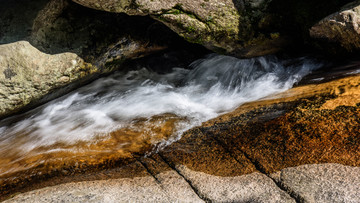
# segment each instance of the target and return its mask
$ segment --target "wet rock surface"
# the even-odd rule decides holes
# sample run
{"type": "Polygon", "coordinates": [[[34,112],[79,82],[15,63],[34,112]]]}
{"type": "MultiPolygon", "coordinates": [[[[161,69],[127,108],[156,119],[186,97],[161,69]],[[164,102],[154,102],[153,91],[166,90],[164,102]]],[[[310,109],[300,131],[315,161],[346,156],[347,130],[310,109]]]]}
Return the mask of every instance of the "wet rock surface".
{"type": "MultiPolygon", "coordinates": [[[[128,176],[118,166],[125,163],[113,164],[114,169],[100,170],[99,176],[90,178],[85,174],[92,174],[85,170],[72,176],[65,175],[63,179],[55,177],[52,184],[49,176],[39,181],[35,177],[32,181],[35,186],[26,185],[24,179],[21,187],[14,185],[6,191],[2,191],[3,197],[13,194],[17,191],[27,191],[55,184],[77,181],[96,180],[102,181],[73,183],[43,189],[19,195],[8,201],[35,200],[40,201],[44,198],[60,198],[60,194],[71,188],[79,193],[69,193],[72,200],[96,201],[96,197],[106,201],[114,195],[124,195],[129,185],[135,189],[122,197],[130,199],[140,191],[145,191],[139,198],[147,197],[149,193],[156,192],[153,197],[166,201],[182,200],[186,197],[190,201],[255,201],[266,202],[271,200],[283,202],[302,201],[309,202],[320,201],[356,201],[358,188],[357,180],[359,176],[359,134],[360,112],[358,103],[347,102],[359,97],[358,92],[360,76],[351,76],[319,84],[310,84],[294,88],[278,95],[273,99],[249,103],[228,114],[221,116],[185,133],[180,140],[163,149],[144,158],[134,156],[129,161],[127,167],[133,167],[128,176]],[[341,97],[343,102],[334,102],[341,97]],[[86,194],[90,194],[89,199],[84,199],[86,194]],[[116,174],[125,174],[125,176],[116,176],[116,174]],[[115,187],[118,192],[112,192],[115,187]],[[149,185],[147,189],[142,185],[149,185]],[[330,108],[328,104],[333,103],[330,108]]],[[[110,167],[106,164],[101,167],[110,167]]]]}

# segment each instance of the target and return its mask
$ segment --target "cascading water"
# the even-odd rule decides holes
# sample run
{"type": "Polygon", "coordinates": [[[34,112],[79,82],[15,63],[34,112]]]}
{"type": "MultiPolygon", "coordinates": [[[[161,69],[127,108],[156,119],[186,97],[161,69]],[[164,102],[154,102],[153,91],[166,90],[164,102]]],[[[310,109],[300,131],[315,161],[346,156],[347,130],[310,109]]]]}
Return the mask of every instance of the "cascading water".
{"type": "Polygon", "coordinates": [[[206,58],[193,62],[188,69],[174,67],[161,73],[145,68],[123,72],[118,72],[106,78],[101,78],[90,84],[34,110],[29,112],[20,119],[8,118],[0,127],[0,175],[34,167],[51,159],[60,159],[60,151],[65,156],[95,157],[104,153],[112,154],[130,152],[143,143],[165,145],[179,138],[183,132],[205,121],[232,110],[243,103],[260,99],[269,95],[289,89],[304,76],[322,65],[305,58],[281,61],[274,57],[264,57],[242,60],[228,56],[210,55],[206,58]]]}

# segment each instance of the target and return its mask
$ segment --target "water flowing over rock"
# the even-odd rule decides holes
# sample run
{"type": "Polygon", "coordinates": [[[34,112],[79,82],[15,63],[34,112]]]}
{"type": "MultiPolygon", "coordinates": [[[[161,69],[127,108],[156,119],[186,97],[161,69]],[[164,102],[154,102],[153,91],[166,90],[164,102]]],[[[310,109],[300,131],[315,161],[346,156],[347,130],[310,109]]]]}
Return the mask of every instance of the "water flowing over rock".
{"type": "MultiPolygon", "coordinates": [[[[319,22],[310,29],[310,33],[311,37],[325,41],[325,42],[335,44],[350,52],[354,52],[360,50],[360,1],[356,1],[343,7],[340,11],[333,14],[325,18],[319,22]]],[[[339,51],[333,49],[337,47],[333,47],[331,51],[335,53],[339,51]]]]}
{"type": "MultiPolygon", "coordinates": [[[[74,202],[109,202],[126,201],[161,202],[358,202],[360,195],[360,62],[332,67],[310,57],[290,58],[283,55],[241,59],[212,53],[204,57],[208,52],[200,44],[213,51],[241,57],[249,57],[274,53],[291,44],[296,49],[313,43],[308,31],[313,24],[338,9],[351,0],[192,0],[37,0],[1,0],[0,8],[0,118],[8,116],[0,121],[0,201],[17,202],[65,201],[74,202]]],[[[359,50],[359,0],[320,22],[311,29],[312,36],[332,43],[328,46],[337,50],[337,43],[348,52],[359,50]]],[[[318,43],[322,49],[327,47],[318,43]]]]}
{"type": "MultiPolygon", "coordinates": [[[[305,172],[284,174],[288,168],[306,164],[335,163],[359,167],[359,105],[360,101],[359,90],[360,79],[358,66],[344,78],[327,80],[316,75],[309,78],[312,83],[294,88],[282,93],[254,102],[246,103],[234,111],[213,119],[183,133],[180,140],[158,148],[159,140],[168,139],[176,128],[176,122],[182,122],[203,115],[204,111],[196,112],[203,101],[208,107],[217,108],[219,113],[224,112],[221,103],[228,103],[243,95],[247,98],[254,93],[259,85],[259,92],[274,88],[280,88],[289,78],[292,83],[302,77],[292,78],[291,69],[303,75],[309,70],[309,64],[298,63],[305,59],[276,63],[293,66],[279,72],[280,67],[274,68],[273,57],[268,63],[264,58],[241,60],[232,57],[220,56],[211,56],[193,63],[197,68],[189,70],[177,68],[161,76],[142,69],[101,79],[71,95],[65,97],[36,110],[19,122],[10,122],[9,126],[3,125],[0,129],[2,133],[1,148],[2,158],[1,193],[5,196],[16,191],[23,191],[66,182],[86,180],[122,179],[98,183],[107,187],[119,189],[115,196],[126,193],[126,189],[138,183],[150,187],[140,187],[133,191],[135,196],[138,190],[157,190],[153,183],[163,185],[160,193],[156,193],[157,199],[180,199],[173,194],[177,186],[170,187],[172,181],[179,182],[183,192],[191,194],[191,199],[199,198],[206,201],[236,201],[272,199],[282,201],[295,199],[298,201],[314,197],[313,191],[308,191],[299,184],[292,184],[289,177],[302,180],[314,174],[301,175],[305,172]],[[86,137],[88,129],[94,131],[90,123],[100,130],[114,122],[130,123],[129,127],[119,128],[104,137],[90,134],[86,137]],[[270,71],[266,80],[276,82],[265,87],[255,81],[264,77],[263,71],[270,71]],[[119,166],[132,167],[133,171],[123,176],[119,166]],[[186,88],[187,84],[193,87],[204,85],[208,88],[193,92],[194,88],[186,88]],[[207,100],[202,100],[203,96],[214,96],[211,100],[219,101],[212,104],[207,100]],[[184,101],[187,96],[192,100],[181,106],[172,104],[184,101]],[[224,96],[218,93],[229,91],[237,97],[224,96]],[[117,172],[111,175],[103,168],[114,168],[117,172]],[[223,70],[217,67],[224,66],[224,62],[234,64],[223,70]],[[244,78],[236,77],[230,80],[231,76],[243,72],[244,78]],[[126,117],[136,117],[132,122],[123,122],[126,117]],[[164,114],[163,109],[167,112],[173,106],[173,114],[164,114]],[[216,75],[219,81],[218,86],[211,76],[216,75]],[[108,103],[96,101],[96,97],[105,99],[108,103]],[[237,90],[232,84],[236,84],[242,90],[236,94],[237,90]],[[154,111],[162,115],[149,117],[154,111]],[[81,103],[88,105],[85,109],[79,108],[81,103]],[[95,87],[97,91],[93,95],[90,87],[95,87]],[[126,91],[124,85],[132,87],[130,91],[126,91]],[[129,176],[140,178],[128,181],[129,176]],[[211,66],[205,71],[200,71],[207,65],[211,66]],[[146,92],[142,96],[138,97],[138,92],[146,92]],[[94,138],[97,142],[85,142],[94,138]],[[253,69],[243,67],[251,64],[253,69]],[[152,151],[144,158],[142,154],[152,151]],[[71,122],[63,125],[62,120],[71,122]],[[87,99],[83,94],[91,94],[87,99]],[[139,112],[135,108],[147,110],[139,112]],[[141,85],[136,89],[133,84],[141,85]],[[182,83],[180,76],[185,78],[182,83]],[[231,66],[234,70],[228,71],[231,66]],[[181,97],[183,91],[185,96],[181,97]]],[[[78,193],[99,196],[85,189],[88,183],[82,183],[73,187],[84,188],[70,196],[78,199],[78,193]]],[[[356,193],[357,183],[349,181],[351,192],[343,193],[347,198],[356,193]]],[[[341,183],[322,186],[328,192],[341,183]]],[[[325,197],[332,200],[342,199],[342,194],[325,197]]],[[[109,193],[102,194],[99,186],[100,198],[113,198],[109,193]]],[[[302,183],[317,188],[316,184],[310,181],[302,183]]],[[[49,195],[54,194],[49,190],[45,190],[49,195]]],[[[358,170],[352,170],[356,176],[358,170]]]]}
{"type": "MultiPolygon", "coordinates": [[[[354,75],[319,84],[312,84],[300,86],[265,100],[247,103],[233,112],[220,116],[184,133],[180,140],[171,144],[159,152],[144,157],[132,156],[128,165],[115,165],[113,169],[103,170],[102,164],[99,171],[89,171],[85,174],[55,177],[48,180],[41,178],[41,174],[33,175],[40,177],[38,182],[33,179],[26,190],[18,186],[18,191],[26,191],[40,189],[15,196],[9,202],[53,200],[57,201],[65,198],[70,201],[112,201],[117,198],[126,201],[138,200],[143,201],[168,201],[243,202],[358,202],[360,184],[359,179],[360,175],[359,146],[360,138],[358,127],[360,122],[359,95],[360,75],[354,75]],[[357,102],[353,103],[353,98],[358,98],[357,102]],[[328,103],[334,103],[330,108],[328,103]]],[[[75,168],[59,168],[59,173],[74,173],[75,168]]],[[[11,191],[11,185],[4,185],[3,192],[11,191]]],[[[23,179],[20,184],[27,182],[23,179]]]]}
{"type": "Polygon", "coordinates": [[[303,57],[289,64],[287,60],[280,60],[275,57],[262,57],[251,59],[239,59],[232,57],[213,54],[191,63],[189,68],[169,67],[154,72],[154,67],[133,69],[129,71],[119,71],[110,76],[99,79],[62,97],[48,103],[21,116],[21,122],[17,117],[5,119],[0,126],[0,157],[0,177],[12,176],[16,173],[25,174],[29,171],[38,170],[48,174],[54,166],[70,166],[74,161],[92,165],[111,159],[129,157],[136,153],[141,154],[150,150],[152,146],[163,147],[180,138],[183,132],[221,114],[232,110],[242,103],[258,99],[270,94],[286,90],[311,71],[315,70],[322,65],[303,57]]]}

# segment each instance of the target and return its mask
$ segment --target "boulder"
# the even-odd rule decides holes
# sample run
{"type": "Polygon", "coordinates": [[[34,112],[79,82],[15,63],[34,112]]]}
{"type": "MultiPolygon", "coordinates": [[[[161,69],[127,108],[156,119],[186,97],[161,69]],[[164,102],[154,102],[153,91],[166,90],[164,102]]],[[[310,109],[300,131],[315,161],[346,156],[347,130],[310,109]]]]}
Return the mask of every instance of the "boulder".
{"type": "Polygon", "coordinates": [[[80,57],[72,53],[65,53],[54,55],[45,54],[41,52],[26,41],[20,41],[13,43],[4,45],[0,45],[0,110],[0,116],[4,116],[20,109],[34,101],[38,100],[43,96],[58,88],[84,77],[94,72],[93,66],[85,63],[80,57]]]}
{"type": "MultiPolygon", "coordinates": [[[[312,38],[320,40],[325,41],[325,43],[331,43],[336,45],[344,49],[349,52],[353,52],[360,49],[360,1],[355,1],[343,7],[341,10],[326,17],[319,22],[312,26],[310,30],[310,34],[312,38]]],[[[336,50],[332,52],[336,52],[336,50]]]]}
{"type": "Polygon", "coordinates": [[[225,53],[242,57],[250,57],[264,55],[277,52],[282,46],[285,40],[276,33],[258,33],[259,22],[263,21],[261,26],[266,24],[267,14],[264,12],[271,1],[267,0],[248,1],[242,2],[243,1],[227,0],[223,1],[213,0],[206,1],[198,0],[193,1],[185,0],[169,0],[171,1],[161,0],[111,1],[103,2],[96,0],[85,1],[83,0],[75,0],[73,1],[88,7],[109,12],[126,13],[130,15],[149,15],[153,18],[163,23],[188,41],[195,43],[201,44],[211,50],[221,53],[225,53]]]}
{"type": "Polygon", "coordinates": [[[108,1],[104,2],[99,0],[73,0],[73,1],[90,8],[109,12],[122,13],[126,13],[130,15],[149,15],[153,18],[163,23],[188,41],[200,44],[211,50],[219,53],[233,55],[239,57],[252,57],[276,53],[283,50],[304,48],[304,45],[308,45],[309,39],[308,29],[316,22],[335,11],[345,4],[350,0],[314,1],[309,0],[299,1],[271,0],[226,0],[222,1],[216,0],[209,0],[205,1],[199,0],[192,1],[186,0],[137,0],[133,1],[127,0],[120,1],[116,0],[108,1]]]}
{"type": "Polygon", "coordinates": [[[24,0],[13,1],[9,0],[3,0],[0,4],[0,28],[1,26],[0,33],[0,44],[10,43],[26,39],[31,33],[32,28],[34,20],[37,16],[38,11],[42,9],[48,2],[50,0],[42,0],[31,2],[24,0]]]}
{"type": "Polygon", "coordinates": [[[161,30],[167,27],[162,25],[150,18],[140,16],[130,17],[125,14],[115,14],[86,8],[67,0],[50,0],[42,9],[38,11],[35,19],[33,20],[30,35],[25,39],[43,52],[53,54],[67,52],[76,53],[87,62],[94,64],[106,57],[112,58],[105,53],[110,49],[113,54],[121,53],[123,46],[119,47],[125,38],[128,44],[139,44],[138,49],[142,49],[144,53],[149,49],[164,49],[173,41],[172,37],[177,36],[169,30],[161,30]],[[165,35],[162,45],[156,36],[156,29],[160,29],[165,35]]]}

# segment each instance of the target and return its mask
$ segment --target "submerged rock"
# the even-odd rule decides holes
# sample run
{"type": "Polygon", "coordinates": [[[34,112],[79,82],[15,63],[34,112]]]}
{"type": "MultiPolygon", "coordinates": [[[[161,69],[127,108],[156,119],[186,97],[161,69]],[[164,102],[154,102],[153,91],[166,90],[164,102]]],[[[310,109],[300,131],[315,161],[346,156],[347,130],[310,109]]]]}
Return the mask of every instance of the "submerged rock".
{"type": "MultiPolygon", "coordinates": [[[[310,33],[311,37],[317,39],[330,43],[335,44],[350,52],[358,51],[360,48],[360,1],[356,1],[345,6],[339,11],[326,17],[322,20],[316,24],[310,29],[310,33]]],[[[330,50],[335,53],[339,51],[336,50],[330,50]]]]}

